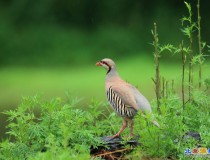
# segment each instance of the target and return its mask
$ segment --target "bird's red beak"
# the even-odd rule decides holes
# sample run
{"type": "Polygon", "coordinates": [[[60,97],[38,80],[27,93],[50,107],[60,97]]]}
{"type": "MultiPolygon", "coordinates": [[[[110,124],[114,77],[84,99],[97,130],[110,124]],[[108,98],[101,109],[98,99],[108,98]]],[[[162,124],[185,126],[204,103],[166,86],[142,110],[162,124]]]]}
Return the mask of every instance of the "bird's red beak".
{"type": "Polygon", "coordinates": [[[102,62],[98,62],[97,61],[96,66],[102,66],[101,63],[102,62]]]}

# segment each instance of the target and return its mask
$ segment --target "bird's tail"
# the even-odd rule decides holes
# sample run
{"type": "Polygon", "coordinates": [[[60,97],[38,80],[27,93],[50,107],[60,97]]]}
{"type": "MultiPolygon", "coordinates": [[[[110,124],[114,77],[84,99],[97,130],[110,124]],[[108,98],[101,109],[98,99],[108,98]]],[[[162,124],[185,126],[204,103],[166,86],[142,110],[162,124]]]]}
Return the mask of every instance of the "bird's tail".
{"type": "Polygon", "coordinates": [[[153,120],[154,121],[150,121],[157,127],[160,128],[160,126],[157,121],[153,120]]]}
{"type": "Polygon", "coordinates": [[[149,118],[144,114],[141,115],[146,119],[149,119],[151,123],[155,125],[156,127],[160,128],[160,127],[159,123],[155,120],[155,118],[153,114],[149,116],[151,116],[151,118],[149,118]]]}

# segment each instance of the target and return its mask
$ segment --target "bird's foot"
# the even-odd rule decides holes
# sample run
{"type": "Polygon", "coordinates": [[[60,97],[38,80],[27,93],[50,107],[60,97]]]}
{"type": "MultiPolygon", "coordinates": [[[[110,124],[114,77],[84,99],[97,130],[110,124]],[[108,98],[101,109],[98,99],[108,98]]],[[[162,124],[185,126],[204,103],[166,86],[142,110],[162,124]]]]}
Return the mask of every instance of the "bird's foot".
{"type": "Polygon", "coordinates": [[[118,133],[112,136],[109,136],[110,139],[119,138],[120,136],[120,134],[118,133]]]}
{"type": "Polygon", "coordinates": [[[133,138],[133,137],[137,136],[133,133],[130,133],[129,137],[133,138]]]}
{"type": "Polygon", "coordinates": [[[132,133],[131,133],[127,136],[124,137],[127,139],[131,139],[135,137],[136,135],[132,133]]]}

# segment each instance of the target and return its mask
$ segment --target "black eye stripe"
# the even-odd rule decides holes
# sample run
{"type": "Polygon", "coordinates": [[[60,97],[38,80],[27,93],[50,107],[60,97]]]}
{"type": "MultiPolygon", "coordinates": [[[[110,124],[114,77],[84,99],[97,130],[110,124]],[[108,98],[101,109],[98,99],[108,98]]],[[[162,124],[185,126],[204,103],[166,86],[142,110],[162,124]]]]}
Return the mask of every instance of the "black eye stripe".
{"type": "Polygon", "coordinates": [[[103,61],[100,61],[101,63],[107,65],[109,67],[110,67],[107,62],[103,61]]]}
{"type": "Polygon", "coordinates": [[[104,61],[100,61],[101,63],[106,65],[108,68],[107,74],[111,71],[111,67],[108,63],[104,61]]]}

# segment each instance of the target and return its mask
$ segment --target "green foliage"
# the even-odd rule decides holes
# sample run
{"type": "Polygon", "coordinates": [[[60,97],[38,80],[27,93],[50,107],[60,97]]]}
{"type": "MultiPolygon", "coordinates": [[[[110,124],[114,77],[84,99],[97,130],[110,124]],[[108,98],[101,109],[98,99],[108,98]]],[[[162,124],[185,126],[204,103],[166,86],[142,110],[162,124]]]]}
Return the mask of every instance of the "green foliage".
{"type": "MultiPolygon", "coordinates": [[[[185,138],[185,133],[190,132],[196,132],[200,133],[202,141],[201,146],[204,147],[210,147],[210,140],[209,136],[210,130],[210,119],[209,113],[210,99],[206,93],[197,90],[193,92],[193,103],[187,103],[185,110],[183,110],[182,105],[182,100],[176,95],[172,93],[166,98],[161,98],[161,115],[154,114],[157,120],[161,127],[159,129],[140,116],[138,116],[135,120],[136,127],[135,125],[136,132],[141,135],[140,140],[141,146],[133,154],[134,157],[138,157],[142,154],[146,157],[160,157],[162,160],[166,157],[181,158],[185,159],[184,150],[187,148],[197,148],[199,142],[192,138],[185,138]]],[[[152,106],[156,106],[156,101],[152,101],[152,106]]]]}
{"type": "MultiPolygon", "coordinates": [[[[96,147],[101,143],[98,137],[110,135],[116,133],[120,126],[121,119],[117,117],[106,108],[107,105],[95,100],[92,100],[86,110],[78,109],[81,107],[76,107],[80,100],[77,98],[72,99],[70,95],[65,103],[60,97],[46,102],[42,100],[40,96],[35,96],[33,97],[24,97],[17,109],[4,112],[8,117],[9,124],[8,125],[9,130],[8,132],[9,138],[0,143],[0,159],[5,160],[10,158],[15,159],[28,159],[32,160],[45,159],[90,159],[90,146],[96,147]]],[[[135,119],[135,133],[140,135],[140,147],[135,150],[130,156],[135,157],[141,157],[141,155],[152,157],[160,157],[162,158],[170,156],[176,158],[183,158],[184,149],[188,148],[192,148],[196,146],[198,142],[193,139],[184,139],[183,137],[186,132],[191,131],[199,132],[201,135],[202,141],[201,145],[206,147],[210,146],[210,129],[210,118],[209,112],[210,100],[206,93],[198,90],[193,92],[193,102],[187,104],[185,110],[182,109],[182,100],[171,91],[167,98],[161,98],[161,115],[154,114],[161,128],[156,127],[145,119],[138,115],[135,119]]],[[[154,100],[152,106],[156,107],[154,100]]],[[[128,134],[126,129],[124,135],[128,134]]]]}
{"type": "MultiPolygon", "coordinates": [[[[1,21],[0,30],[0,51],[1,55],[0,62],[0,66],[14,66],[18,65],[23,66],[47,66],[51,67],[58,66],[68,66],[86,64],[102,57],[123,57],[127,60],[127,55],[137,55],[141,53],[145,54],[151,51],[147,44],[151,38],[148,33],[148,29],[155,18],[159,24],[170,24],[170,28],[168,25],[162,25],[159,30],[162,40],[166,43],[171,40],[177,42],[181,38],[179,34],[177,17],[183,14],[182,2],[177,3],[165,0],[160,2],[136,1],[117,0],[99,1],[94,0],[69,2],[70,1],[47,0],[43,1],[39,0],[35,1],[2,0],[0,3],[0,17],[1,21]],[[167,12],[166,16],[162,16],[163,12],[167,12]],[[174,8],[180,8],[179,12],[174,8]]],[[[208,9],[204,8],[207,17],[208,19],[208,9]]],[[[208,31],[207,27],[203,27],[203,32],[208,31]]],[[[204,23],[208,27],[208,20],[204,23]]],[[[208,33],[202,36],[208,37],[208,33]]],[[[206,4],[210,4],[207,0],[206,4]]]]}
{"type": "MultiPolygon", "coordinates": [[[[208,45],[207,44],[208,49],[210,49],[210,46],[208,45]]],[[[207,51],[209,51],[210,53],[210,50],[207,51]]]]}
{"type": "Polygon", "coordinates": [[[4,112],[8,117],[9,124],[8,125],[9,130],[7,133],[10,138],[0,143],[0,159],[8,159],[12,157],[12,159],[46,159],[47,157],[51,159],[68,159],[75,158],[86,159],[90,158],[89,152],[91,146],[96,147],[101,144],[99,136],[116,133],[115,126],[109,124],[111,121],[114,125],[115,115],[106,116],[106,120],[101,120],[104,115],[104,108],[98,108],[106,105],[93,101],[89,107],[88,111],[86,111],[76,108],[77,99],[68,100],[69,103],[63,103],[61,98],[54,99],[49,102],[43,102],[39,96],[32,97],[25,97],[17,109],[4,112]]]}
{"type": "Polygon", "coordinates": [[[210,86],[210,76],[204,80],[204,81],[205,84],[207,91],[210,86]]]}
{"type": "Polygon", "coordinates": [[[192,13],[191,5],[189,3],[185,2],[184,2],[187,8],[189,15],[186,17],[184,17],[181,19],[183,27],[185,22],[186,23],[186,27],[183,28],[182,31],[184,34],[184,35],[188,36],[189,40],[190,39],[192,38],[192,34],[195,30],[197,26],[196,27],[196,23],[193,22],[192,17],[193,14],[192,13]]]}
{"type": "MultiPolygon", "coordinates": [[[[101,142],[99,137],[104,136],[111,135],[117,132],[120,125],[121,118],[116,118],[115,113],[111,113],[104,103],[93,100],[86,106],[78,107],[77,105],[81,100],[77,98],[73,98],[67,93],[67,100],[64,101],[60,98],[53,99],[50,101],[43,101],[40,96],[28,97],[24,97],[20,105],[14,110],[5,111],[4,114],[8,115],[8,139],[4,140],[0,143],[0,160],[12,159],[16,160],[21,159],[37,160],[42,159],[91,159],[90,150],[90,146],[97,147],[101,142]]],[[[190,93],[191,98],[186,101],[184,95],[181,99],[175,92],[173,87],[169,88],[165,86],[166,95],[161,95],[159,101],[160,114],[157,114],[156,100],[152,102],[154,116],[148,115],[146,120],[137,115],[135,119],[135,123],[134,132],[140,135],[140,146],[127,156],[139,159],[143,157],[157,157],[163,159],[167,157],[174,159],[187,159],[184,154],[185,148],[196,148],[198,144],[204,147],[210,148],[210,98],[208,94],[208,90],[210,85],[210,78],[206,78],[204,82],[206,86],[205,90],[202,88],[197,89],[195,85],[187,84],[194,89],[190,93]],[[198,132],[201,136],[200,142],[192,138],[186,138],[186,132],[198,132]],[[151,119],[155,117],[161,127],[159,129],[150,123],[148,119],[151,119]]],[[[192,65],[203,64],[205,59],[203,52],[196,55],[192,55],[192,35],[194,31],[199,30],[196,23],[192,21],[192,9],[190,3],[184,2],[188,10],[189,16],[182,18],[182,24],[185,24],[182,30],[183,34],[187,36],[190,40],[189,46],[184,46],[182,42],[181,48],[170,44],[164,45],[160,45],[156,32],[151,31],[155,37],[156,43],[152,43],[156,48],[158,58],[166,51],[173,54],[180,53],[185,57],[182,63],[185,64],[186,58],[192,65]],[[193,56],[189,60],[187,56],[193,56]]],[[[203,42],[201,44],[202,50],[205,46],[210,47],[203,42]]],[[[126,130],[123,134],[127,134],[128,130],[126,130]]],[[[187,87],[183,83],[183,88],[187,87]]],[[[184,73],[182,77],[184,81],[184,73]]],[[[185,71],[184,66],[182,71],[185,71]]]]}
{"type": "MultiPolygon", "coordinates": [[[[191,80],[194,76],[192,69],[192,65],[203,64],[205,59],[203,53],[199,53],[198,55],[193,55],[194,50],[193,43],[193,32],[201,30],[197,27],[197,23],[192,21],[192,11],[190,3],[185,2],[189,15],[189,16],[182,18],[182,24],[184,27],[182,30],[183,34],[187,36],[189,40],[189,46],[184,46],[182,40],[180,47],[176,47],[170,44],[164,45],[152,43],[155,49],[159,48],[158,49],[158,53],[162,53],[166,51],[173,54],[173,55],[177,53],[182,54],[182,95],[182,99],[174,92],[173,88],[169,89],[164,88],[168,94],[165,96],[161,96],[160,103],[160,114],[155,116],[161,127],[157,128],[145,121],[138,117],[136,121],[141,121],[141,125],[136,128],[140,128],[139,132],[141,136],[140,142],[142,145],[133,156],[140,157],[139,154],[145,154],[146,157],[158,157],[164,159],[167,157],[183,159],[188,159],[184,154],[184,150],[187,148],[196,148],[199,146],[209,148],[210,146],[210,140],[209,136],[210,130],[210,119],[209,113],[210,99],[208,93],[209,79],[206,79],[205,82],[207,88],[206,90],[202,90],[200,86],[198,90],[191,80]],[[185,67],[186,59],[190,66],[188,71],[190,78],[190,80],[187,85],[191,87],[188,88],[189,93],[188,97],[189,99],[185,102],[185,77],[184,73],[186,68],[185,67]],[[195,132],[201,134],[201,142],[199,142],[193,138],[186,138],[186,132],[195,132]]],[[[201,42],[201,50],[206,46],[206,42],[201,42]]],[[[156,102],[154,101],[152,106],[156,106],[156,102]]],[[[152,32],[153,36],[158,34],[156,33],[152,32]]],[[[156,55],[154,55],[154,56],[156,60],[156,55]]],[[[157,40],[158,43],[158,37],[157,40]]]]}

